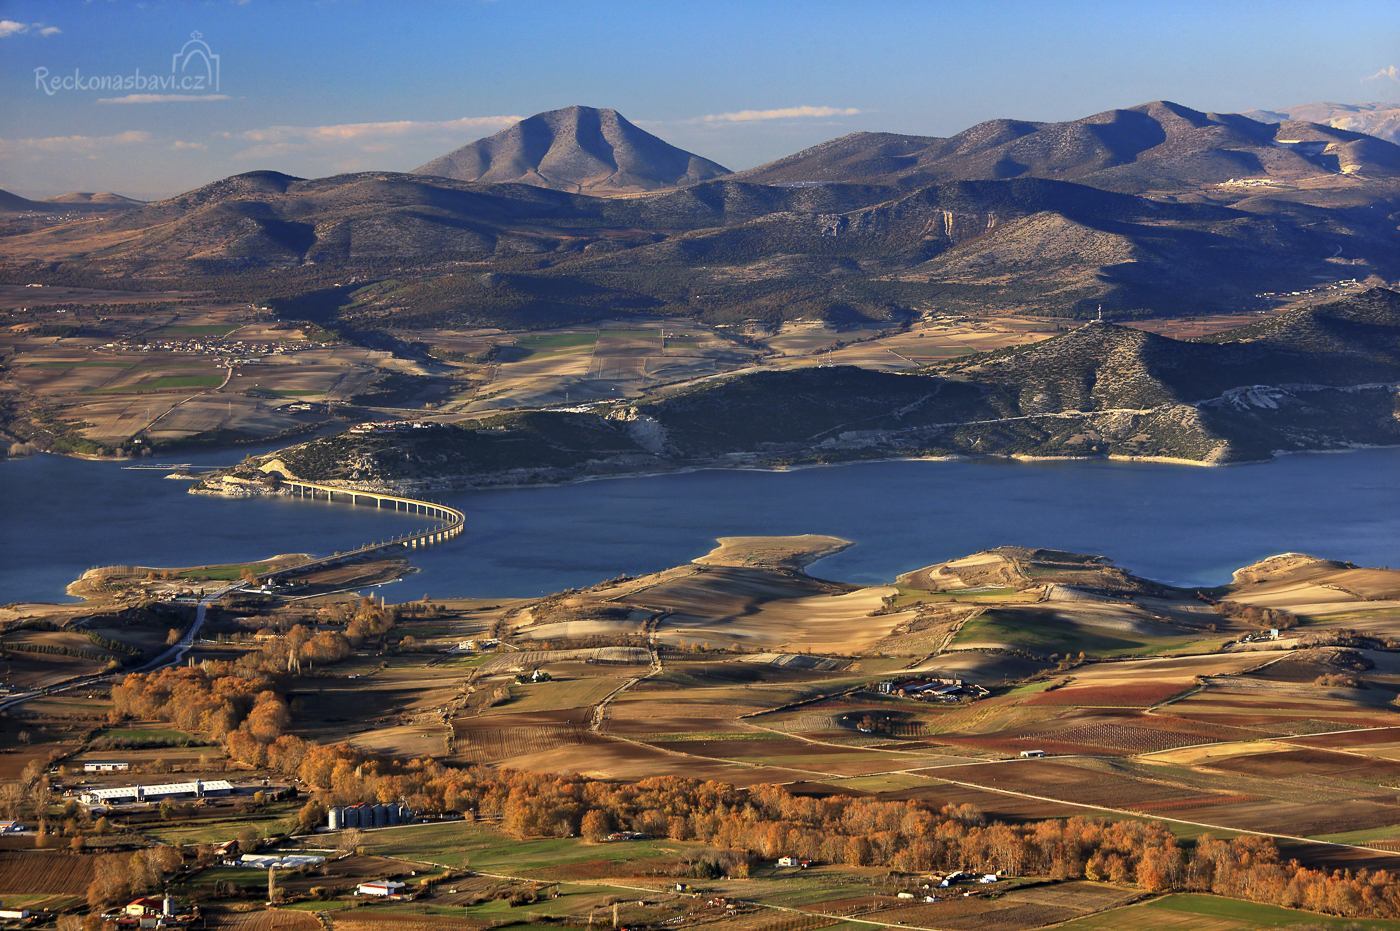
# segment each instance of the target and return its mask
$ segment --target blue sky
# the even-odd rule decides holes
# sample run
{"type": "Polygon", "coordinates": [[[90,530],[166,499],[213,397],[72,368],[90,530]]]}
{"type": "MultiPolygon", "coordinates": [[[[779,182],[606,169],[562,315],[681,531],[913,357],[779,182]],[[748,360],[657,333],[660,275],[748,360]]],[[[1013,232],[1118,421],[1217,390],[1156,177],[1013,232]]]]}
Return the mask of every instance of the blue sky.
{"type": "Polygon", "coordinates": [[[573,103],[611,107],[674,143],[739,169],[848,132],[870,130],[946,135],[995,116],[1056,121],[1163,98],[1205,110],[1236,111],[1326,100],[1353,102],[1400,99],[1400,4],[1393,2],[1146,2],[853,2],[505,0],[365,2],[361,0],[87,0],[0,0],[0,187],[37,197],[72,190],[113,190],[144,197],[168,195],[240,171],[269,167],[306,177],[366,169],[405,170],[528,114],[573,103]],[[173,56],[196,30],[219,58],[219,87],[198,94],[36,87],[36,68],[47,78],[170,74],[173,56]]]}

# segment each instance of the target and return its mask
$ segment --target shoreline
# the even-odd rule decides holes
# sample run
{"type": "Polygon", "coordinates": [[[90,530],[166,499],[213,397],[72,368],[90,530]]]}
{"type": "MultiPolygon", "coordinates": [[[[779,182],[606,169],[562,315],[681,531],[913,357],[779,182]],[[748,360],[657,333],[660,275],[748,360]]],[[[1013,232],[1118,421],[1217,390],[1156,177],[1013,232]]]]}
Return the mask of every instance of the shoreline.
{"type": "MultiPolygon", "coordinates": [[[[870,463],[921,462],[985,462],[1034,464],[1084,462],[1126,463],[1179,466],[1202,469],[1220,469],[1264,465],[1282,458],[1312,455],[1340,455],[1367,451],[1400,449],[1400,444],[1357,444],[1345,448],[1294,450],[1274,450],[1265,458],[1213,461],[1195,460],[1182,457],[1112,454],[1104,456],[1039,456],[1019,453],[966,455],[962,454],[941,454],[855,458],[832,461],[761,465],[712,463],[687,465],[669,469],[582,475],[562,480],[530,482],[510,482],[481,484],[449,482],[425,485],[416,491],[480,491],[552,488],[618,479],[638,479],[697,473],[705,471],[783,473],[870,463]]],[[[343,485],[347,490],[376,491],[372,487],[343,485]]]]}
{"type": "MultiPolygon", "coordinates": [[[[890,456],[788,464],[732,464],[716,463],[694,464],[667,469],[580,475],[572,478],[544,481],[485,483],[457,482],[439,482],[410,487],[400,484],[380,487],[346,484],[336,486],[365,492],[407,494],[426,492],[520,490],[535,488],[556,488],[613,480],[655,478],[704,472],[738,472],[779,474],[863,464],[914,462],[938,462],[1047,464],[1080,462],[1133,463],[1184,466],[1195,468],[1220,468],[1266,464],[1276,458],[1213,462],[1158,456],[1034,456],[1022,454],[939,454],[931,455],[890,456]]],[[[1400,448],[1396,446],[1359,447],[1345,450],[1286,451],[1288,455],[1306,455],[1314,452],[1346,453],[1371,449],[1400,448]]],[[[314,480],[321,484],[332,484],[335,480],[314,480]]]]}

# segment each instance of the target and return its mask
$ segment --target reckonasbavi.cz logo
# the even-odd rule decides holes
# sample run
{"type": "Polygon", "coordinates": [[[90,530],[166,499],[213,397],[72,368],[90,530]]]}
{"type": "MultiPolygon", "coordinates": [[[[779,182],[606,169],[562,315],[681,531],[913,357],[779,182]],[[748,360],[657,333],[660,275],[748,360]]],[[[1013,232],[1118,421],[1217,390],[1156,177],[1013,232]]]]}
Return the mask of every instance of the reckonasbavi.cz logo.
{"type": "Polygon", "coordinates": [[[169,73],[143,73],[140,68],[128,73],[87,75],[77,68],[68,73],[54,74],[46,67],[35,68],[35,87],[50,96],[65,91],[96,92],[160,92],[195,96],[216,93],[221,89],[220,56],[212,51],[199,32],[194,32],[180,50],[173,54],[169,73]]]}

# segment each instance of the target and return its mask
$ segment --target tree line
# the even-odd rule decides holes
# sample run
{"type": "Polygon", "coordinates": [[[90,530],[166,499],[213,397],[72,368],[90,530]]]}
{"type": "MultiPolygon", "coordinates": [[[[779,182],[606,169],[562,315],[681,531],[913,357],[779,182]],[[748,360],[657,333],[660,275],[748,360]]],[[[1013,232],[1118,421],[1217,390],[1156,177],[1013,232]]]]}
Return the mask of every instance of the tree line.
{"type": "Polygon", "coordinates": [[[989,822],[971,805],[935,807],[920,800],[891,801],[865,797],[805,797],[771,785],[742,788],[713,781],[663,775],[623,785],[579,776],[518,772],[478,766],[456,767],[428,758],[404,761],[376,758],[348,745],[319,745],[286,732],[290,716],[271,675],[207,661],[204,665],[129,675],[113,689],[114,716],[162,720],[221,742],[232,758],[299,778],[316,793],[312,805],[402,801],[420,812],[455,812],[499,822],[505,833],[518,838],[587,836],[596,839],[614,830],[630,830],[762,857],[788,855],[853,866],[878,866],[910,872],[959,869],[1131,883],[1151,892],[1198,891],[1349,917],[1400,918],[1400,885],[1389,871],[1317,869],[1282,857],[1271,839],[1247,835],[1228,840],[1202,836],[1187,850],[1163,823],[1078,817],[1017,823],[989,822]]]}

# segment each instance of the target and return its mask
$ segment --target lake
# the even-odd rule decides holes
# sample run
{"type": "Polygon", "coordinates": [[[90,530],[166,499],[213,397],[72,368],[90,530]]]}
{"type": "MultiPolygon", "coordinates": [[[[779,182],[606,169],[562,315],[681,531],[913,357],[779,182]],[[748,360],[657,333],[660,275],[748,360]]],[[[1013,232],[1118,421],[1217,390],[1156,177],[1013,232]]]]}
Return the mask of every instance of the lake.
{"type": "MultiPolygon", "coordinates": [[[[446,493],[436,496],[468,513],[467,533],[452,542],[411,554],[420,571],[384,591],[390,599],[456,595],[527,596],[677,565],[708,550],[720,535],[822,533],[845,537],[857,545],[814,564],[813,574],[862,583],[887,581],[900,572],[990,547],[1011,544],[1101,553],[1139,574],[1178,584],[1211,585],[1227,582],[1232,569],[1275,553],[1297,551],[1369,565],[1395,565],[1400,549],[1400,448],[1284,457],[1272,462],[1211,469],[1155,463],[1102,462],[924,461],[873,462],[784,472],[710,471],[595,481],[563,486],[446,493]]],[[[412,517],[339,504],[283,499],[236,500],[187,495],[187,484],[116,464],[37,456],[0,463],[0,601],[63,600],[63,587],[88,567],[106,564],[171,566],[243,561],[284,552],[328,553],[401,532],[417,523],[412,517]]],[[[179,456],[181,463],[230,463],[243,454],[228,452],[179,456]]]]}

